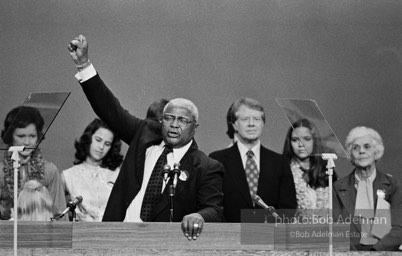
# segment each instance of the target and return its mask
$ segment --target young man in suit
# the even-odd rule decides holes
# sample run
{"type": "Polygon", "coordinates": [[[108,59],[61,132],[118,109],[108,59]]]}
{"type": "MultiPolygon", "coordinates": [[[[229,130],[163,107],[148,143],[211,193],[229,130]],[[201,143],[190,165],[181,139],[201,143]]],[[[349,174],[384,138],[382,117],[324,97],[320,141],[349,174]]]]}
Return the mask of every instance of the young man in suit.
{"type": "Polygon", "coordinates": [[[168,186],[163,182],[162,169],[167,164],[173,166],[179,162],[181,172],[175,189],[173,221],[181,221],[183,234],[190,240],[195,239],[201,234],[204,221],[211,222],[217,222],[222,220],[222,202],[223,198],[222,187],[224,168],[219,162],[209,158],[199,150],[193,137],[198,126],[198,111],[196,106],[190,101],[186,99],[173,99],[165,106],[161,122],[148,119],[140,119],[126,111],[102,81],[88,58],[88,44],[84,36],[80,35],[70,42],[68,50],[79,71],[76,76],[80,83],[94,111],[129,146],[119,174],[108,201],[104,215],[103,221],[119,221],[140,222],[145,221],[166,222],[172,219],[169,200],[169,189],[164,188],[168,186]]]}
{"type": "MultiPolygon", "coordinates": [[[[270,150],[261,145],[260,138],[265,122],[265,114],[262,106],[257,100],[249,98],[241,98],[234,102],[231,107],[230,120],[238,140],[232,147],[211,153],[210,157],[216,159],[224,165],[225,169],[224,184],[223,183],[224,198],[223,203],[225,221],[232,222],[241,222],[241,210],[246,209],[253,209],[260,208],[255,202],[254,198],[257,194],[267,205],[272,206],[277,209],[295,209],[297,206],[295,188],[292,175],[289,166],[281,155],[270,150]]],[[[287,212],[286,217],[291,217],[293,211],[287,212]]]]}

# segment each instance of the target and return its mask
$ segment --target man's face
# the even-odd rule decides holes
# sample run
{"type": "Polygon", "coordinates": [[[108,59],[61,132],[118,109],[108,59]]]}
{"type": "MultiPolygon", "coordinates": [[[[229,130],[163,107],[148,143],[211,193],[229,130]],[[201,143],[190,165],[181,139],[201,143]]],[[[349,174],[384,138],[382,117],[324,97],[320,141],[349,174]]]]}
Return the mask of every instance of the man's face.
{"type": "Polygon", "coordinates": [[[237,119],[233,125],[234,128],[237,132],[238,139],[243,143],[247,144],[252,143],[256,141],[260,138],[264,124],[262,117],[262,112],[258,110],[253,109],[245,105],[241,105],[236,113],[237,119]]]}
{"type": "Polygon", "coordinates": [[[187,144],[193,137],[195,133],[196,129],[198,125],[195,121],[193,116],[189,109],[184,107],[168,105],[164,112],[162,119],[162,132],[163,138],[166,144],[170,145],[174,148],[179,148],[187,144]]]}

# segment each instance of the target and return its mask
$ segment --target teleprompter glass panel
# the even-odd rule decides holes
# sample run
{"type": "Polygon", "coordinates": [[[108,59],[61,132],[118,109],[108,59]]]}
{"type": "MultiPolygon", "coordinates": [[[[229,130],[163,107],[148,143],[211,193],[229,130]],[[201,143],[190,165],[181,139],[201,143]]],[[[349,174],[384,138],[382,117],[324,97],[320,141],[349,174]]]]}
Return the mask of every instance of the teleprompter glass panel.
{"type": "MultiPolygon", "coordinates": [[[[345,157],[347,156],[346,152],[329,124],[315,101],[311,99],[295,99],[277,98],[276,100],[294,130],[299,122],[308,122],[315,130],[315,139],[316,147],[313,154],[318,156],[324,153],[330,153],[335,154],[340,157],[345,157]]],[[[304,145],[302,136],[295,131],[300,140],[304,145]]]]}

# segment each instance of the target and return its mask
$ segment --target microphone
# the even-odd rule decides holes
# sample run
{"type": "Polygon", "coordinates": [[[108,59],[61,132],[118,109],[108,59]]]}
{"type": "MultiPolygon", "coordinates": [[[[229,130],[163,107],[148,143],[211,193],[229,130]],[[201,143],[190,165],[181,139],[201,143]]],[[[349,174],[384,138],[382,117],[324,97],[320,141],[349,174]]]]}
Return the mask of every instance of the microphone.
{"type": "Polygon", "coordinates": [[[163,180],[166,182],[170,175],[170,172],[171,168],[167,163],[163,168],[162,174],[163,176],[163,180]]]}
{"type": "Polygon", "coordinates": [[[173,174],[173,189],[175,189],[177,185],[177,180],[180,174],[180,170],[179,169],[180,165],[179,163],[175,163],[174,165],[173,174]]]}
{"type": "Polygon", "coordinates": [[[67,202],[67,207],[61,214],[58,218],[60,218],[64,216],[65,214],[71,210],[72,212],[75,209],[76,205],[80,204],[82,202],[83,198],[82,196],[77,196],[74,200],[69,202],[68,204],[67,202]]]}
{"type": "Polygon", "coordinates": [[[266,204],[265,203],[258,195],[255,195],[253,199],[254,202],[269,212],[273,217],[278,218],[279,218],[279,216],[276,212],[274,207],[273,206],[269,206],[266,204]]]}

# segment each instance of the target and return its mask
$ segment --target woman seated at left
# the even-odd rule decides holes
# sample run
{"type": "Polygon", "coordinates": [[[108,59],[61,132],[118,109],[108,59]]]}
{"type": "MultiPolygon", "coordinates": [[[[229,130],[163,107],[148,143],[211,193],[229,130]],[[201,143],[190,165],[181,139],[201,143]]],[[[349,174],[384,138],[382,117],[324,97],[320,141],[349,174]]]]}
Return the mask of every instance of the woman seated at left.
{"type": "MultiPolygon", "coordinates": [[[[58,169],[53,163],[46,161],[42,155],[41,151],[37,146],[43,133],[44,120],[40,112],[36,108],[25,106],[20,106],[11,110],[7,115],[4,122],[4,127],[1,133],[2,140],[9,146],[25,146],[25,150],[19,153],[20,163],[18,185],[18,193],[22,189],[28,180],[36,180],[47,188],[51,196],[53,213],[56,214],[62,211],[66,206],[62,181],[58,169]]],[[[13,162],[11,159],[11,154],[5,150],[4,160],[0,164],[0,219],[7,220],[11,218],[11,213],[13,208],[14,186],[14,175],[13,162]]]]}

